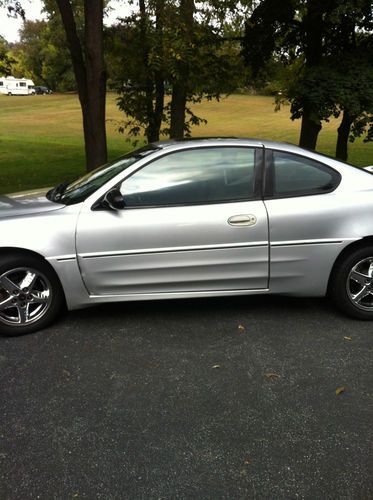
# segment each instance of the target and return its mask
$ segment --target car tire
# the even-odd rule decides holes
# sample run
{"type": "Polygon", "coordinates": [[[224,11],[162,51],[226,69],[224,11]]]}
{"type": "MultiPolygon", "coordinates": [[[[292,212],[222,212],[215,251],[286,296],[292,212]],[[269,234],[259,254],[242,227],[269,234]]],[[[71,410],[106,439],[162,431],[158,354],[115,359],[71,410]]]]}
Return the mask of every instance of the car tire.
{"type": "Polygon", "coordinates": [[[329,291],[331,298],[339,309],[354,318],[365,320],[373,320],[373,245],[357,248],[346,256],[338,263],[333,271],[330,284],[329,291]]]}
{"type": "Polygon", "coordinates": [[[65,306],[64,294],[58,277],[48,263],[37,257],[19,254],[13,256],[9,255],[1,257],[0,270],[0,333],[7,336],[17,336],[31,333],[46,327],[55,319],[65,306]]]}
{"type": "Polygon", "coordinates": [[[9,96],[12,96],[12,93],[10,92],[9,91],[7,95],[9,96]]]}

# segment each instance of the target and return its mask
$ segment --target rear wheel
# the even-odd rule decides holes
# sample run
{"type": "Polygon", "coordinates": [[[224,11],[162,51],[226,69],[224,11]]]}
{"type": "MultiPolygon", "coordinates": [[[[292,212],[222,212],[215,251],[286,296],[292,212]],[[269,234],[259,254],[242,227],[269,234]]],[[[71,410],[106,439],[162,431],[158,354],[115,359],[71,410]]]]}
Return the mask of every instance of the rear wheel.
{"type": "Polygon", "coordinates": [[[0,270],[0,333],[10,336],[20,335],[34,332],[45,327],[53,321],[64,306],[64,295],[58,279],[48,264],[37,258],[29,256],[8,256],[1,259],[0,270]]]}
{"type": "Polygon", "coordinates": [[[351,316],[359,319],[368,320],[373,320],[373,245],[355,250],[350,254],[338,265],[334,271],[331,286],[331,295],[334,301],[339,308],[351,316]]]}

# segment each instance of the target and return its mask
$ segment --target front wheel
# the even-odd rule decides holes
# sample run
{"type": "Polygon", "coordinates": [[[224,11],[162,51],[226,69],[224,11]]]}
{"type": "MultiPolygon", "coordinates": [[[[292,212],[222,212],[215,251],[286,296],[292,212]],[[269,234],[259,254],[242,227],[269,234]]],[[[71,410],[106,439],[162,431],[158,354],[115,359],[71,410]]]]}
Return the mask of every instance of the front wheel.
{"type": "Polygon", "coordinates": [[[45,327],[53,321],[64,306],[64,295],[59,281],[54,272],[46,262],[30,256],[8,256],[1,259],[0,268],[0,333],[9,336],[15,336],[34,332],[45,327]]]}
{"type": "Polygon", "coordinates": [[[345,258],[336,268],[333,273],[330,290],[332,298],[338,307],[352,317],[365,320],[373,320],[373,246],[368,246],[354,251],[345,258]]]}

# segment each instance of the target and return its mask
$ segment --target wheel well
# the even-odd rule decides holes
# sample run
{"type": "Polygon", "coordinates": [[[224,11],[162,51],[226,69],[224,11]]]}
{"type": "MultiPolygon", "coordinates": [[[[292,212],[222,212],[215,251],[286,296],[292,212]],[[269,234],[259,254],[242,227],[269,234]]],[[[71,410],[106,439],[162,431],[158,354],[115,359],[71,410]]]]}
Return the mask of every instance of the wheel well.
{"type": "Polygon", "coordinates": [[[0,260],[2,256],[8,255],[17,256],[27,256],[36,258],[42,261],[50,270],[58,281],[60,285],[63,296],[66,304],[66,299],[62,285],[58,275],[53,267],[45,258],[45,257],[38,253],[30,250],[20,248],[10,247],[2,247],[0,250],[0,260]]]}
{"type": "Polygon", "coordinates": [[[357,249],[362,248],[368,245],[373,245],[373,235],[367,236],[350,244],[342,250],[335,261],[330,274],[328,284],[328,291],[329,293],[331,283],[335,272],[339,265],[345,258],[348,255],[357,249]]]}

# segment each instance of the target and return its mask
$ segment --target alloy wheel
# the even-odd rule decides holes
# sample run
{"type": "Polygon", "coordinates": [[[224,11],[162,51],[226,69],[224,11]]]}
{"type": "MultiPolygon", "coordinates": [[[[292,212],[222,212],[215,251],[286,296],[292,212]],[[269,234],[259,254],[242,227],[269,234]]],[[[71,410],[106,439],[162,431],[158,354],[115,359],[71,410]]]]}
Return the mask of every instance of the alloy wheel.
{"type": "Polygon", "coordinates": [[[10,270],[0,275],[0,322],[8,325],[17,326],[25,326],[35,322],[45,315],[51,305],[52,299],[52,288],[50,282],[41,272],[31,268],[22,267],[10,270]]]}
{"type": "Polygon", "coordinates": [[[351,270],[348,276],[346,285],[348,296],[354,305],[360,309],[367,311],[373,311],[373,255],[372,257],[368,257],[358,262],[351,270]]]}

